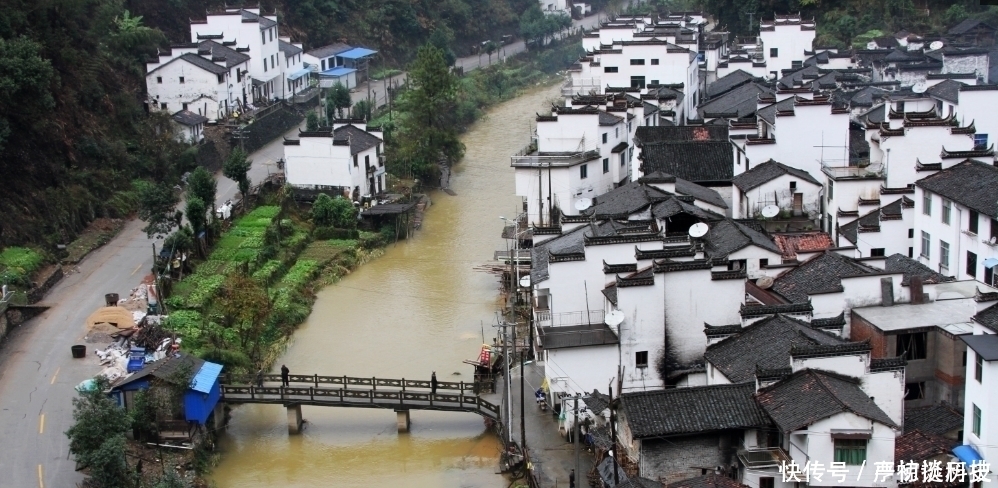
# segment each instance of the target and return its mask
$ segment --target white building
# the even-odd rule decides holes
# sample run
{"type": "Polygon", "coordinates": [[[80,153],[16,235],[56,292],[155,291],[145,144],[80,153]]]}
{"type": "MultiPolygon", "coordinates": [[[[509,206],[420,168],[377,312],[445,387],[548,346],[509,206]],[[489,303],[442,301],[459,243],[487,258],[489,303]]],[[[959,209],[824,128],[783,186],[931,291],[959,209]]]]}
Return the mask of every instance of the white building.
{"type": "Polygon", "coordinates": [[[287,183],[296,188],[311,190],[323,190],[355,200],[385,191],[385,167],[381,156],[383,152],[383,140],[352,123],[310,132],[300,132],[298,139],[284,140],[285,175],[287,183]]]}
{"type": "Polygon", "coordinates": [[[786,216],[800,216],[805,215],[813,221],[821,218],[821,196],[822,184],[805,171],[790,167],[775,161],[769,160],[735,177],[732,181],[732,218],[759,218],[764,207],[774,205],[786,216]]]}
{"type": "Polygon", "coordinates": [[[146,64],[147,105],[151,111],[164,111],[172,114],[187,110],[212,120],[222,119],[241,109],[246,101],[245,97],[251,86],[247,72],[250,56],[212,41],[206,41],[199,44],[192,44],[175,47],[160,53],[157,60],[146,64]]]}
{"type": "Polygon", "coordinates": [[[181,110],[171,116],[176,129],[176,136],[180,141],[195,144],[201,142],[204,138],[204,126],[208,119],[201,115],[194,113],[189,110],[181,110]]]}
{"type": "Polygon", "coordinates": [[[293,43],[288,39],[283,38],[279,40],[279,62],[282,66],[284,81],[281,85],[281,89],[278,92],[278,96],[283,99],[288,99],[303,91],[310,87],[311,71],[305,64],[303,58],[303,51],[301,43],[293,43]]]}
{"type": "Polygon", "coordinates": [[[227,8],[223,10],[208,13],[205,20],[192,20],[190,26],[192,42],[200,42],[204,40],[214,40],[223,44],[232,44],[250,56],[249,73],[253,81],[253,100],[268,100],[276,98],[282,90],[282,86],[285,81],[283,75],[283,65],[279,62],[280,42],[276,15],[260,15],[259,8],[238,9],[234,8],[227,8]]]}
{"type": "Polygon", "coordinates": [[[781,76],[784,70],[792,69],[794,61],[803,61],[807,56],[806,51],[813,51],[813,44],[816,34],[816,26],[814,21],[802,19],[799,15],[776,16],[774,20],[761,20],[759,38],[767,70],[777,78],[781,76]]]}
{"type": "Polygon", "coordinates": [[[355,88],[359,82],[363,82],[366,78],[370,60],[377,51],[361,47],[355,47],[340,43],[336,43],[313,49],[303,54],[303,61],[308,64],[314,76],[318,77],[320,86],[327,89],[338,83],[343,85],[349,89],[355,88]]]}
{"type": "Polygon", "coordinates": [[[967,160],[917,181],[915,185],[915,205],[913,233],[918,260],[927,266],[944,274],[957,276],[958,279],[976,279],[993,285],[996,281],[994,269],[998,261],[998,166],[974,160],[967,160]]]}
{"type": "MultiPolygon", "coordinates": [[[[969,464],[975,460],[982,459],[993,466],[998,459],[998,422],[993,421],[998,414],[998,390],[993,387],[995,378],[998,378],[998,318],[998,305],[992,305],[973,317],[974,334],[960,337],[968,346],[965,376],[966,380],[963,437],[964,445],[957,448],[955,452],[960,459],[969,464]]],[[[994,481],[994,467],[987,479],[994,481]]]]}

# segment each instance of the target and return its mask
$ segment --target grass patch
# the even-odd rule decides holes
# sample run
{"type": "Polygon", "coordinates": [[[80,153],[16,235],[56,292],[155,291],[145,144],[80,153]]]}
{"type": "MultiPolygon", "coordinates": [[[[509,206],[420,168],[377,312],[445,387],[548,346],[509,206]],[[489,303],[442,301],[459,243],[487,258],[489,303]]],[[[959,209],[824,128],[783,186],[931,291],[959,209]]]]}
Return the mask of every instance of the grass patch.
{"type": "Polygon", "coordinates": [[[67,255],[63,262],[73,264],[79,263],[89,253],[106,244],[116,236],[124,226],[124,221],[120,219],[114,219],[100,218],[90,223],[84,231],[73,241],[66,247],[67,255]]]}
{"type": "Polygon", "coordinates": [[[0,281],[14,285],[18,285],[26,287],[31,287],[31,277],[47,262],[45,256],[37,251],[32,249],[21,247],[9,247],[0,252],[0,281]]]}

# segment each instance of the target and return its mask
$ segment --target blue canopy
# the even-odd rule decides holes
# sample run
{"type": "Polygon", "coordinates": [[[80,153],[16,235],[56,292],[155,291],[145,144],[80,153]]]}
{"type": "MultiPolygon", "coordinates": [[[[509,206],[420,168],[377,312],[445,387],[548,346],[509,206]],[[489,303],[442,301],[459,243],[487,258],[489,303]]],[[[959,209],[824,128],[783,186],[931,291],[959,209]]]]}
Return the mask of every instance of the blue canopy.
{"type": "Polygon", "coordinates": [[[340,53],[335,56],[340,57],[347,59],[351,59],[354,60],[370,56],[377,53],[377,51],[365,48],[357,47],[344,52],[340,53]]]}
{"type": "Polygon", "coordinates": [[[312,70],[306,67],[295,71],[288,76],[288,79],[293,81],[298,79],[307,74],[312,70]]]}
{"type": "Polygon", "coordinates": [[[213,385],[218,378],[222,370],[222,365],[206,361],[192,379],[190,389],[203,393],[209,393],[213,385]]]}
{"type": "Polygon", "coordinates": [[[320,73],[321,76],[336,77],[341,77],[357,71],[356,69],[343,67],[337,67],[335,68],[329,69],[320,73]]]}
{"type": "Polygon", "coordinates": [[[976,461],[984,461],[983,457],[970,445],[963,445],[953,448],[952,452],[959,460],[969,465],[973,464],[976,461]]]}

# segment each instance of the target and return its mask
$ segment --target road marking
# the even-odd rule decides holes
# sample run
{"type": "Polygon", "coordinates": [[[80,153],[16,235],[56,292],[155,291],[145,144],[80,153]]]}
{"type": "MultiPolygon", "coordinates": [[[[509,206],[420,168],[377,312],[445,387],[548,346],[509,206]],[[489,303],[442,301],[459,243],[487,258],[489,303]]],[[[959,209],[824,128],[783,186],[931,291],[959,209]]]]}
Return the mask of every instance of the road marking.
{"type": "Polygon", "coordinates": [[[57,369],[53,375],[50,381],[50,385],[54,384],[59,373],[61,368],[56,367],[58,368],[57,369]]]}
{"type": "Polygon", "coordinates": [[[43,473],[43,468],[41,464],[39,464],[38,467],[38,474],[39,488],[44,488],[43,473]]]}
{"type": "Polygon", "coordinates": [[[44,433],[44,427],[45,415],[41,413],[40,417],[39,426],[39,433],[40,435],[44,433]]]}
{"type": "Polygon", "coordinates": [[[135,274],[142,266],[143,264],[140,263],[133,271],[130,275],[131,276],[135,274]]]}

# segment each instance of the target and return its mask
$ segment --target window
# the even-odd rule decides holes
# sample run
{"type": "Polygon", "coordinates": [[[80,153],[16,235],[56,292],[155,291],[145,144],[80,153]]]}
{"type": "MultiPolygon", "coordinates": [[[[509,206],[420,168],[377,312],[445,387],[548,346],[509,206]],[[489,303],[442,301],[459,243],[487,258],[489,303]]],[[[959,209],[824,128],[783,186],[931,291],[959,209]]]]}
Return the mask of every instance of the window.
{"type": "Polygon", "coordinates": [[[975,379],[978,383],[982,383],[983,371],[983,357],[975,352],[975,368],[974,375],[975,379]]]}
{"type": "Polygon", "coordinates": [[[219,74],[218,73],[217,78],[218,83],[224,83],[225,79],[225,74],[219,74]]]}
{"type": "Polygon", "coordinates": [[[803,61],[799,60],[795,60],[797,61],[792,61],[792,64],[791,69],[799,69],[803,68],[803,61]]]}
{"type": "Polygon", "coordinates": [[[961,366],[963,366],[965,367],[967,363],[967,352],[965,349],[962,354],[962,361],[961,366]]]}
{"type": "Polygon", "coordinates": [[[827,188],[827,192],[828,200],[831,201],[833,197],[833,192],[834,188],[832,180],[828,180],[827,188]]]}
{"type": "Polygon", "coordinates": [[[659,80],[651,80],[650,85],[660,85],[659,80]]]}
{"type": "Polygon", "coordinates": [[[771,58],[775,58],[778,57],[778,48],[770,48],[770,56],[771,58]]]}
{"type": "Polygon", "coordinates": [[[580,179],[586,179],[588,175],[588,170],[587,168],[588,164],[584,164],[580,166],[580,179]]]}
{"type": "Polygon", "coordinates": [[[875,248],[871,249],[871,257],[881,257],[885,256],[885,248],[875,248]]]}
{"type": "Polygon", "coordinates": [[[269,41],[273,42],[273,29],[272,29],[270,30],[269,31],[269,41]]]}
{"type": "Polygon", "coordinates": [[[161,103],[161,108],[162,110],[166,110],[168,107],[167,103],[161,103]]]}
{"type": "Polygon", "coordinates": [[[156,78],[158,84],[162,84],[162,78],[161,76],[156,78]]]}
{"type": "Polygon", "coordinates": [[[932,204],[931,195],[929,192],[923,192],[923,198],[922,209],[924,215],[931,215],[931,202],[932,204]]]}
{"type": "Polygon", "coordinates": [[[609,158],[605,158],[602,160],[603,168],[603,173],[605,174],[609,172],[609,158]]]}
{"type": "Polygon", "coordinates": [[[923,231],[921,233],[921,250],[920,255],[926,258],[930,258],[930,246],[931,240],[930,236],[927,232],[923,231]]]}
{"type": "Polygon", "coordinates": [[[650,64],[653,65],[659,65],[659,59],[654,59],[654,58],[650,60],[650,64]]]}
{"type": "Polygon", "coordinates": [[[326,60],[321,60],[321,70],[324,71],[326,70],[326,60]]]}
{"type": "Polygon", "coordinates": [[[914,229],[908,229],[908,238],[913,238],[914,236],[914,229]]]}
{"type": "Polygon", "coordinates": [[[625,166],[627,158],[626,156],[626,152],[622,152],[620,155],[620,166],[623,167],[625,166]]]}
{"type": "Polygon", "coordinates": [[[940,240],[940,266],[948,268],[949,266],[949,258],[950,248],[949,243],[944,241],[940,240]]]}
{"type": "Polygon", "coordinates": [[[951,221],[952,202],[943,198],[942,205],[941,219],[942,223],[949,225],[951,221]]]}
{"type": "Polygon", "coordinates": [[[847,465],[862,465],[866,459],[866,455],[867,439],[834,439],[834,462],[843,462],[847,465]]]}
{"type": "Polygon", "coordinates": [[[998,220],[994,219],[990,219],[991,232],[990,233],[992,239],[998,238],[998,220]]]}
{"type": "Polygon", "coordinates": [[[619,138],[619,127],[615,127],[615,138],[619,138]]]}
{"type": "Polygon", "coordinates": [[[182,75],[180,78],[179,76],[179,83],[181,84],[185,84],[185,79],[182,75]]]}
{"type": "Polygon", "coordinates": [[[904,400],[918,400],[924,398],[924,394],[925,382],[918,382],[914,383],[905,383],[905,393],[904,400]]]}
{"type": "Polygon", "coordinates": [[[370,157],[369,155],[365,155],[365,166],[368,167],[370,166],[370,157]]]}
{"type": "Polygon", "coordinates": [[[977,406],[972,404],[973,408],[973,423],[972,428],[974,435],[980,437],[981,433],[982,413],[981,409],[977,406]]]}
{"type": "Polygon", "coordinates": [[[966,268],[966,273],[972,277],[976,277],[977,263],[977,256],[974,252],[967,251],[966,268]]]}
{"type": "Polygon", "coordinates": [[[265,57],[263,60],[263,66],[264,72],[267,72],[267,60],[265,57]]]}
{"type": "Polygon", "coordinates": [[[909,246],[908,251],[908,256],[909,258],[913,258],[913,247],[909,246]]]}
{"type": "Polygon", "coordinates": [[[353,166],[355,167],[359,167],[359,160],[358,155],[354,155],[353,158],[353,166]]]}
{"type": "Polygon", "coordinates": [[[919,333],[905,333],[897,335],[896,344],[896,355],[904,357],[907,360],[917,360],[926,358],[926,352],[927,332],[921,332],[919,333]]]}
{"type": "Polygon", "coordinates": [[[793,192],[796,190],[797,186],[796,181],[790,181],[789,184],[790,191],[793,192]]]}
{"type": "Polygon", "coordinates": [[[759,480],[759,488],[775,488],[775,477],[761,477],[759,480]]]}
{"type": "Polygon", "coordinates": [[[630,65],[645,65],[645,60],[643,59],[630,59],[630,65]]]}
{"type": "Polygon", "coordinates": [[[760,258],[759,263],[760,268],[764,268],[768,266],[768,259],[761,259],[760,258]]]}
{"type": "Polygon", "coordinates": [[[604,67],[604,72],[607,73],[617,73],[618,71],[618,67],[611,67],[607,66],[609,67],[604,67]]]}
{"type": "Polygon", "coordinates": [[[976,133],[978,134],[974,134],[974,150],[983,150],[987,149],[988,145],[988,134],[976,133]]]}
{"type": "Polygon", "coordinates": [[[266,34],[265,32],[261,32],[261,41],[264,45],[267,41],[266,40],[266,34]]]}
{"type": "Polygon", "coordinates": [[[635,354],[635,366],[638,368],[646,368],[648,365],[648,351],[637,351],[635,354]]]}
{"type": "Polygon", "coordinates": [[[646,84],[645,83],[645,76],[631,76],[631,82],[630,84],[631,88],[645,88],[646,84]]]}
{"type": "Polygon", "coordinates": [[[605,144],[608,142],[608,135],[607,133],[603,133],[602,136],[602,143],[605,144]]]}
{"type": "Polygon", "coordinates": [[[182,110],[187,110],[188,108],[188,103],[182,103],[182,110]]]}
{"type": "Polygon", "coordinates": [[[969,211],[968,231],[974,234],[979,234],[979,212],[972,210],[969,211]]]}

